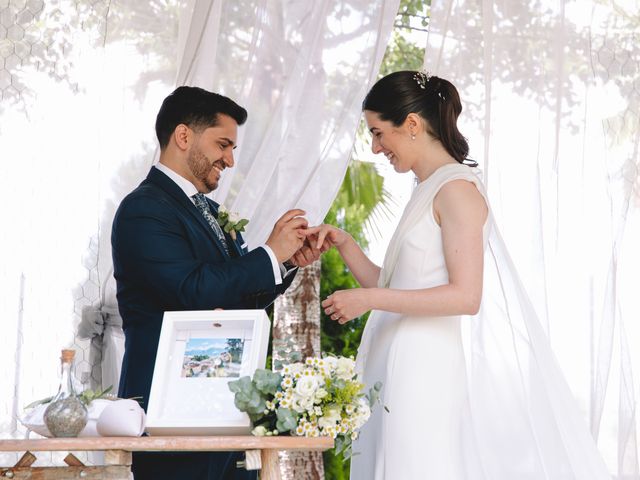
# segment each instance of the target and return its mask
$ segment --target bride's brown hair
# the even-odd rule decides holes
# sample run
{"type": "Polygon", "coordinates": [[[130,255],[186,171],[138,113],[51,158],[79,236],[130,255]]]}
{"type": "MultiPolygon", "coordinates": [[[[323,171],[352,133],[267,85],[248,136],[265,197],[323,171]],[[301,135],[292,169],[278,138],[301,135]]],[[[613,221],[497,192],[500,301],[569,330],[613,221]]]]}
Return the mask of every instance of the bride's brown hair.
{"type": "Polygon", "coordinates": [[[383,121],[389,121],[396,127],[402,125],[409,113],[415,113],[421,116],[427,123],[427,133],[432,137],[440,141],[448,153],[460,163],[477,166],[476,162],[467,158],[469,151],[469,147],[466,139],[457,128],[457,120],[462,110],[460,98],[457,90],[451,82],[436,76],[430,76],[424,72],[410,71],[397,71],[382,78],[375,83],[363,101],[362,109],[377,113],[383,121]]]}

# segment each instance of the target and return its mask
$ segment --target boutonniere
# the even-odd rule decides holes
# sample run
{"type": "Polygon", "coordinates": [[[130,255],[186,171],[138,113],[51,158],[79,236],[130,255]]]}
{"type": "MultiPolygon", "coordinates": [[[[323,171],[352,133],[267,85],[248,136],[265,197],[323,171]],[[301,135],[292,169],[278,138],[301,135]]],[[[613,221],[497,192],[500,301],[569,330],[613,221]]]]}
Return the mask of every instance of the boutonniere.
{"type": "Polygon", "coordinates": [[[249,219],[241,218],[237,212],[230,212],[221,204],[218,210],[218,217],[217,219],[220,226],[225,232],[229,234],[234,241],[236,240],[237,234],[244,231],[245,227],[249,222],[249,219]]]}

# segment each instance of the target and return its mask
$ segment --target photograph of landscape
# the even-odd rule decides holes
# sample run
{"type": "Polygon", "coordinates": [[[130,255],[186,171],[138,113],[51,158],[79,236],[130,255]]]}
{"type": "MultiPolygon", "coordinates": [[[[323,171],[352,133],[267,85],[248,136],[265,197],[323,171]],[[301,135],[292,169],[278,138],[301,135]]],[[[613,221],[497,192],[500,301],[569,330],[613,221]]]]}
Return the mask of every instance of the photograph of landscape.
{"type": "Polygon", "coordinates": [[[182,368],[182,377],[191,378],[208,378],[239,377],[244,344],[244,340],[239,338],[192,338],[187,341],[182,368]]]}

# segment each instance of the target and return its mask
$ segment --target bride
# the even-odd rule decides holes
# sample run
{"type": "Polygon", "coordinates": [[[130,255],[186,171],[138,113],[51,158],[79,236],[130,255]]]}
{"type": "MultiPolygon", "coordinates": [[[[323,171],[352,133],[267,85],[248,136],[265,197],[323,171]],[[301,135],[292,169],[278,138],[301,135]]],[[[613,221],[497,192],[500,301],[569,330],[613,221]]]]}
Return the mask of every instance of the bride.
{"type": "Polygon", "coordinates": [[[362,288],[334,292],[322,304],[328,316],[342,325],[372,309],[358,352],[357,367],[366,386],[382,381],[382,408],[376,408],[353,447],[351,478],[360,480],[431,479],[435,480],[610,479],[607,471],[555,360],[547,339],[524,292],[495,225],[476,163],[468,160],[468,144],[455,125],[462,108],[458,92],[449,81],[423,72],[399,71],[382,78],[372,88],[362,103],[374,153],[383,153],[398,172],[413,172],[418,183],[389,245],[382,269],[371,262],[349,234],[329,224],[309,229],[322,251],[335,246],[362,288]]]}

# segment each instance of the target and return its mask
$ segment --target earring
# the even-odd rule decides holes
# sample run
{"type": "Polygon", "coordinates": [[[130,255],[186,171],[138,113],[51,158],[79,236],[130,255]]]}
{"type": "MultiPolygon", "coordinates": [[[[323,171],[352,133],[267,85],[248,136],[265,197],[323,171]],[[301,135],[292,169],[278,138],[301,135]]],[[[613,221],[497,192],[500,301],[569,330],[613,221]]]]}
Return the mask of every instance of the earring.
{"type": "Polygon", "coordinates": [[[415,134],[411,134],[411,139],[414,140],[415,140],[416,137],[415,134]]]}

